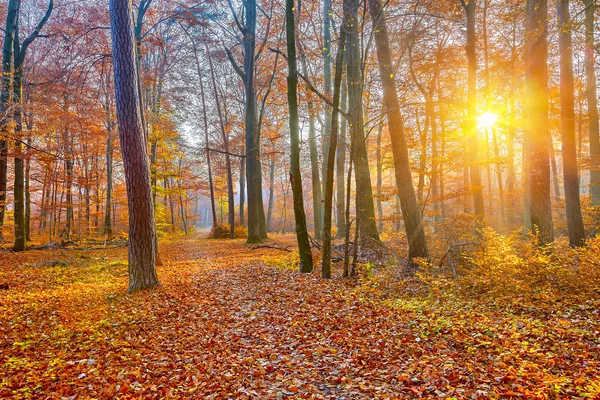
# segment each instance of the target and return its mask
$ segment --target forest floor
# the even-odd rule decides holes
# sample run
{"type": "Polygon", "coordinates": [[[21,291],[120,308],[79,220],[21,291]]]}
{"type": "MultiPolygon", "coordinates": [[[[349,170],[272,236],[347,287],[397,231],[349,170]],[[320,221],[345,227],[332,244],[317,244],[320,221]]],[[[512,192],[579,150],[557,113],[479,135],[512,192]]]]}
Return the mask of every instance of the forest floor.
{"type": "MultiPolygon", "coordinates": [[[[17,254],[0,251],[0,283],[8,282],[9,290],[0,290],[0,397],[25,398],[316,398],[339,399],[378,398],[592,398],[600,392],[600,330],[598,298],[538,305],[516,303],[509,307],[487,302],[396,298],[381,293],[368,279],[345,279],[336,274],[332,280],[322,280],[319,272],[303,276],[296,271],[294,254],[270,248],[249,249],[242,240],[207,240],[199,234],[161,242],[160,288],[127,296],[127,248],[104,250],[41,250],[17,254]]],[[[293,235],[274,237],[277,246],[293,246],[293,235]]]]}

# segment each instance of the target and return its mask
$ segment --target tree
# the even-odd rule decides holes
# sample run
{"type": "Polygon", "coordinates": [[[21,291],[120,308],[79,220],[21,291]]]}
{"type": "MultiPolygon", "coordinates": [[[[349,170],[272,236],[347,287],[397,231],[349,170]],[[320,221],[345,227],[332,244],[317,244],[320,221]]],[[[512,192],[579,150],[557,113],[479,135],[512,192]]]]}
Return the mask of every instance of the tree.
{"type": "Polygon", "coordinates": [[[20,4],[20,0],[10,0],[8,4],[7,17],[4,32],[4,38],[2,58],[2,71],[0,101],[0,239],[3,239],[3,232],[6,204],[8,149],[8,140],[7,140],[9,128],[9,109],[12,98],[13,68],[13,58],[15,35],[18,24],[18,16],[20,4]]]}
{"type": "Polygon", "coordinates": [[[411,261],[417,257],[428,258],[429,256],[427,243],[413,184],[403,123],[400,113],[400,107],[396,90],[395,77],[395,72],[392,62],[384,10],[380,0],[369,0],[369,9],[374,22],[375,40],[379,64],[380,78],[382,82],[384,94],[384,107],[386,111],[394,159],[395,175],[397,188],[407,236],[409,245],[409,257],[411,261]]]}
{"type": "Polygon", "coordinates": [[[569,0],[556,0],[558,18],[560,59],[561,128],[564,184],[567,221],[569,236],[569,242],[572,247],[585,245],[585,230],[581,211],[578,167],[577,162],[577,152],[575,136],[575,112],[572,41],[571,33],[572,25],[569,10],[569,0]]]}
{"type": "Polygon", "coordinates": [[[359,32],[361,28],[358,21],[359,0],[349,0],[349,22],[350,27],[348,35],[347,79],[348,83],[350,136],[355,145],[355,150],[351,157],[355,167],[356,197],[356,209],[359,216],[361,234],[379,242],[379,236],[376,223],[374,203],[368,156],[363,117],[363,87],[364,83],[363,68],[360,47],[359,32]]]}
{"type": "Polygon", "coordinates": [[[468,61],[468,84],[467,117],[468,150],[470,162],[469,171],[470,182],[474,205],[474,212],[476,219],[476,223],[478,228],[485,226],[485,211],[480,169],[478,162],[479,157],[477,131],[477,66],[476,43],[476,0],[460,0],[463,7],[465,9],[467,21],[467,42],[466,49],[468,61]]]}
{"type": "Polygon", "coordinates": [[[300,262],[300,271],[306,273],[312,272],[313,266],[312,253],[309,240],[304,209],[302,183],[300,163],[299,123],[297,93],[298,79],[296,54],[295,31],[295,11],[294,0],[286,0],[286,36],[288,59],[288,73],[287,84],[289,115],[290,139],[290,178],[293,196],[293,206],[295,218],[296,234],[299,248],[300,262]]]}
{"type": "Polygon", "coordinates": [[[135,53],[133,29],[131,15],[131,0],[110,0],[110,15],[113,50],[114,80],[118,128],[124,167],[128,199],[129,221],[129,293],[159,285],[156,269],[156,236],[149,164],[146,142],[142,125],[135,53]]]}
{"type": "Polygon", "coordinates": [[[548,80],[547,59],[548,55],[547,32],[547,1],[541,0],[527,0],[527,31],[526,40],[529,44],[526,53],[527,61],[527,96],[529,120],[528,129],[530,135],[528,153],[529,164],[531,225],[541,244],[545,244],[554,240],[550,190],[550,157],[549,148],[551,144],[548,115],[548,80]]]}
{"type": "Polygon", "coordinates": [[[338,140],[340,96],[343,70],[344,54],[347,36],[349,16],[351,11],[348,4],[348,0],[344,0],[343,6],[344,14],[340,34],[338,41],[338,47],[335,62],[333,108],[328,150],[329,153],[327,163],[325,181],[324,216],[323,239],[322,272],[323,278],[331,278],[331,247],[332,233],[331,235],[332,222],[334,167],[334,158],[337,150],[338,154],[338,163],[340,163],[339,149],[337,145],[338,140]]]}
{"type": "Polygon", "coordinates": [[[592,205],[597,207],[600,206],[600,126],[598,112],[597,83],[595,64],[595,49],[596,49],[594,37],[595,21],[596,0],[583,0],[585,7],[585,62],[586,84],[586,93],[589,118],[588,127],[590,146],[590,155],[591,159],[590,177],[591,195],[592,205]]]}
{"type": "Polygon", "coordinates": [[[24,138],[22,134],[23,127],[22,116],[22,105],[23,67],[28,48],[31,44],[39,35],[42,29],[50,17],[53,9],[53,0],[50,0],[47,10],[43,17],[30,35],[21,44],[19,40],[19,17],[17,14],[14,43],[14,64],[13,91],[14,95],[13,102],[16,105],[14,113],[15,127],[15,143],[14,176],[14,226],[15,238],[13,247],[14,251],[23,251],[27,249],[27,233],[29,227],[27,223],[25,209],[25,162],[23,156],[24,138]]]}

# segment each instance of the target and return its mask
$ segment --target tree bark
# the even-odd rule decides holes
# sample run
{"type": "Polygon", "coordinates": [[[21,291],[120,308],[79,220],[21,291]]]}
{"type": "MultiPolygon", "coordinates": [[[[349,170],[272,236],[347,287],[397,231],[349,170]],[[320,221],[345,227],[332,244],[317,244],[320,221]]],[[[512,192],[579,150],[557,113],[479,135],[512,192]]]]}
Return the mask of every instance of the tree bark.
{"type": "MultiPolygon", "coordinates": [[[[318,150],[315,129],[315,108],[312,99],[312,93],[307,93],[308,99],[307,105],[309,116],[309,147],[311,166],[311,171],[313,195],[313,209],[314,231],[315,238],[322,239],[323,235],[323,195],[321,183],[318,159],[318,150]]],[[[308,69],[306,63],[306,56],[299,45],[300,57],[304,75],[308,77],[308,69]]],[[[323,149],[329,149],[329,144],[326,145],[324,142],[329,140],[330,133],[327,133],[327,137],[323,136],[323,149]]],[[[323,157],[323,177],[326,178],[326,157],[323,157]]]]}
{"type": "Polygon", "coordinates": [[[480,167],[478,162],[479,158],[477,127],[477,66],[476,43],[476,0],[461,0],[463,6],[466,12],[467,22],[467,40],[466,49],[468,61],[468,104],[467,127],[470,179],[470,183],[474,204],[474,212],[476,219],[476,224],[477,228],[483,228],[485,225],[485,210],[481,178],[480,167]]]}
{"type": "Polygon", "coordinates": [[[325,181],[324,215],[323,238],[322,273],[322,277],[328,279],[331,277],[331,245],[332,237],[331,230],[332,226],[334,169],[334,161],[335,154],[339,149],[337,144],[339,124],[339,111],[343,70],[344,52],[347,37],[348,23],[348,18],[351,11],[347,0],[343,1],[343,17],[335,62],[333,109],[330,134],[328,147],[328,153],[325,181]]]}
{"type": "Polygon", "coordinates": [[[159,285],[156,271],[156,245],[157,245],[147,148],[142,125],[135,54],[133,29],[131,17],[131,0],[110,0],[110,14],[113,49],[114,79],[118,128],[124,166],[128,199],[129,221],[129,293],[159,285]]]}
{"type": "Polygon", "coordinates": [[[271,159],[270,165],[269,184],[269,196],[267,216],[267,231],[271,233],[273,229],[272,222],[274,202],[274,190],[275,168],[275,160],[271,159]]]}
{"type": "Polygon", "coordinates": [[[563,170],[566,211],[570,247],[584,246],[586,239],[580,200],[579,175],[577,161],[577,151],[575,133],[575,111],[572,38],[571,34],[572,23],[569,11],[569,0],[557,0],[560,58],[560,87],[561,109],[561,127],[563,170]]]}
{"type": "Polygon", "coordinates": [[[377,229],[373,195],[363,117],[363,103],[362,105],[364,79],[360,51],[359,32],[361,28],[358,21],[359,0],[349,0],[349,17],[348,22],[350,26],[348,47],[347,74],[349,97],[350,137],[355,143],[355,153],[352,158],[355,165],[356,199],[357,213],[360,214],[361,236],[380,241],[377,229]]]}
{"type": "Polygon", "coordinates": [[[257,129],[256,102],[254,76],[255,50],[256,40],[256,0],[243,0],[245,12],[244,41],[243,39],[244,53],[245,93],[245,125],[246,147],[246,169],[248,200],[248,234],[247,243],[249,244],[262,242],[259,227],[259,196],[261,196],[260,177],[260,168],[257,137],[256,133],[257,129]]]}
{"type": "Polygon", "coordinates": [[[552,219],[550,188],[550,160],[549,147],[551,143],[548,113],[548,81],[547,58],[548,54],[547,33],[547,0],[527,0],[527,29],[526,40],[529,44],[527,54],[527,94],[530,138],[527,158],[530,162],[530,181],[531,223],[534,233],[538,238],[541,245],[554,240],[554,231],[552,219]]]}
{"type": "Polygon", "coordinates": [[[6,200],[8,160],[8,139],[9,121],[9,109],[12,98],[13,68],[13,58],[15,35],[17,29],[19,9],[21,4],[20,0],[9,0],[7,11],[7,17],[4,32],[4,38],[2,60],[1,93],[0,94],[0,242],[3,238],[3,233],[6,205],[6,200]]]}
{"type": "Polygon", "coordinates": [[[588,127],[590,147],[590,190],[592,206],[600,207],[600,130],[597,93],[597,82],[595,64],[595,41],[594,39],[596,0],[583,0],[585,7],[585,61],[586,83],[586,92],[589,121],[588,127]]]}
{"type": "Polygon", "coordinates": [[[378,231],[381,233],[383,230],[383,207],[381,198],[382,194],[382,164],[381,143],[383,127],[383,122],[380,122],[378,129],[377,137],[376,154],[376,160],[377,174],[376,187],[378,222],[378,231]]]}
{"type": "Polygon", "coordinates": [[[300,262],[300,272],[307,273],[312,272],[313,268],[313,261],[306,223],[306,218],[304,210],[303,193],[300,165],[300,158],[299,123],[297,93],[298,79],[296,57],[294,0],[286,0],[286,36],[288,59],[288,65],[287,92],[289,111],[290,141],[290,178],[293,195],[293,204],[295,220],[296,234],[299,248],[300,262]]]}
{"type": "MultiPolygon", "coordinates": [[[[429,258],[429,253],[420,211],[415,194],[411,172],[405,135],[395,83],[395,76],[389,46],[389,42],[385,20],[385,14],[380,0],[369,0],[370,12],[375,23],[375,40],[379,64],[379,68],[384,94],[384,103],[387,115],[394,160],[396,182],[409,246],[409,258],[411,262],[416,258],[429,258]]],[[[416,267],[413,263],[412,270],[416,267]]]]}
{"type": "MultiPolygon", "coordinates": [[[[347,222],[345,216],[345,177],[346,155],[346,139],[347,123],[346,118],[341,118],[340,129],[338,136],[336,155],[336,212],[337,216],[336,220],[337,232],[337,237],[341,238],[345,237],[346,226],[347,222]]],[[[341,96],[340,103],[340,109],[345,112],[347,112],[347,80],[343,78],[344,64],[342,70],[341,96]]]]}

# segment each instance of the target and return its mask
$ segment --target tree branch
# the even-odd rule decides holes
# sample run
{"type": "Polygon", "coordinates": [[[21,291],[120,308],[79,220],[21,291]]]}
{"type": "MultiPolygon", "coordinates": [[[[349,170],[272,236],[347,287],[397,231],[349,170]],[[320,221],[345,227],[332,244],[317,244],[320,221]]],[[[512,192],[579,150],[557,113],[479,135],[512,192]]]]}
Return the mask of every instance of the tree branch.
{"type": "Polygon", "coordinates": [[[236,73],[240,76],[244,83],[245,81],[246,83],[246,75],[236,62],[230,49],[225,46],[224,47],[224,43],[223,46],[225,50],[229,60],[233,67],[236,73]]]}
{"type": "MultiPolygon", "coordinates": [[[[322,100],[330,106],[330,107],[335,108],[333,102],[329,99],[313,85],[310,81],[305,75],[298,71],[297,74],[306,84],[309,89],[314,93],[322,100]]],[[[269,48],[270,51],[274,52],[279,54],[287,60],[287,55],[277,49],[269,48]]],[[[349,115],[345,112],[339,108],[337,108],[338,111],[344,118],[349,119],[349,115]]]]}

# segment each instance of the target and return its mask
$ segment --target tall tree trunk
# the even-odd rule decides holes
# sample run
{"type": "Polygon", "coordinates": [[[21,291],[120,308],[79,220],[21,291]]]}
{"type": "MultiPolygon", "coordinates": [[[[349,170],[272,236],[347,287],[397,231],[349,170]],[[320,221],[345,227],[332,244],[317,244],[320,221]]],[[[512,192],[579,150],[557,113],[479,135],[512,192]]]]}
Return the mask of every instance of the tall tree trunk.
{"type": "Polygon", "coordinates": [[[517,20],[513,20],[512,32],[511,55],[511,76],[509,100],[509,121],[507,137],[507,153],[508,158],[507,163],[507,188],[510,201],[509,208],[509,222],[512,222],[513,218],[515,203],[516,176],[515,165],[514,143],[516,134],[516,109],[515,102],[517,79],[516,63],[517,57],[516,30],[517,20]]]}
{"type": "MultiPolygon", "coordinates": [[[[324,64],[323,79],[324,77],[324,90],[325,94],[328,98],[332,96],[331,55],[331,6],[332,0],[323,0],[323,40],[324,44],[322,53],[324,64]]],[[[326,177],[327,173],[326,169],[328,164],[330,137],[331,130],[332,112],[331,108],[325,103],[325,114],[323,131],[322,144],[323,163],[322,164],[322,194],[324,194],[326,189],[326,177]]],[[[320,202],[320,214],[324,216],[324,202],[320,202]]]]}
{"type": "Polygon", "coordinates": [[[569,239],[569,243],[571,247],[584,246],[586,238],[581,209],[579,186],[579,177],[577,161],[577,151],[575,133],[575,111],[572,39],[571,35],[572,23],[569,11],[569,0],[557,0],[560,56],[560,86],[561,108],[561,127],[563,170],[566,210],[569,239]]]}
{"type": "MultiPolygon", "coordinates": [[[[311,166],[311,171],[313,195],[313,207],[314,233],[316,239],[322,239],[323,235],[323,204],[322,189],[325,189],[321,185],[318,158],[318,150],[315,129],[315,109],[312,97],[312,93],[307,93],[308,99],[307,105],[309,116],[309,147],[311,166]]],[[[308,70],[304,53],[299,44],[300,57],[304,75],[308,77],[308,70]]],[[[325,144],[325,141],[329,141],[330,130],[329,126],[327,136],[322,138],[324,151],[329,148],[329,143],[325,144]]],[[[326,177],[326,163],[327,158],[323,156],[323,177],[326,177]]],[[[328,125],[326,121],[325,127],[328,125]]]]}
{"type": "Polygon", "coordinates": [[[286,0],[286,36],[288,59],[288,64],[287,93],[289,109],[290,143],[290,178],[292,189],[297,241],[298,241],[300,260],[300,272],[306,273],[312,272],[313,266],[312,253],[309,240],[304,209],[302,183],[300,163],[299,121],[297,95],[298,78],[296,60],[294,0],[286,0]]]}
{"type": "Polygon", "coordinates": [[[9,109],[12,98],[13,62],[13,55],[15,38],[18,22],[18,16],[21,0],[9,0],[7,11],[7,17],[4,32],[4,38],[2,58],[2,68],[0,102],[0,241],[3,241],[3,231],[6,206],[6,202],[8,154],[8,141],[7,139],[9,131],[9,109]]]}
{"type": "Polygon", "coordinates": [[[275,160],[271,159],[270,165],[269,184],[269,199],[268,203],[267,222],[267,232],[273,232],[272,220],[273,216],[274,198],[274,190],[275,168],[275,160]]]}
{"type": "Polygon", "coordinates": [[[383,221],[383,209],[381,197],[382,195],[382,161],[381,146],[381,142],[383,127],[383,122],[380,122],[378,129],[377,135],[376,156],[376,162],[377,174],[376,187],[378,222],[378,230],[381,234],[384,226],[383,221]]]}
{"type": "MultiPolygon", "coordinates": [[[[200,98],[202,106],[202,115],[203,119],[206,153],[206,157],[208,173],[211,209],[212,223],[213,229],[217,224],[217,219],[214,188],[212,170],[211,155],[209,137],[208,131],[209,132],[206,102],[202,70],[200,65],[200,61],[197,47],[194,38],[185,31],[191,43],[194,54],[196,70],[197,71],[200,90],[200,98]]],[[[203,38],[205,42],[207,41],[203,38]]]]}
{"type": "Polygon", "coordinates": [[[355,154],[353,160],[355,165],[356,198],[357,212],[360,216],[361,229],[362,237],[366,237],[380,241],[377,229],[373,195],[363,117],[363,106],[362,102],[364,78],[362,71],[362,61],[360,53],[359,32],[361,28],[358,19],[359,0],[349,0],[349,21],[350,26],[348,47],[347,73],[349,96],[349,108],[351,140],[355,142],[355,154]]]}
{"type": "Polygon", "coordinates": [[[235,202],[230,154],[229,153],[229,139],[227,134],[221,106],[220,99],[217,87],[215,75],[212,58],[205,35],[203,30],[203,40],[205,44],[205,49],[208,57],[214,96],[218,113],[221,132],[225,150],[225,158],[227,178],[228,196],[228,221],[230,229],[230,238],[235,239],[235,202]]]}
{"type": "MultiPolygon", "coordinates": [[[[394,160],[396,181],[409,247],[409,260],[419,257],[429,258],[428,247],[413,184],[403,123],[400,113],[398,97],[395,84],[395,77],[390,50],[384,11],[380,0],[369,0],[369,7],[371,15],[375,22],[375,39],[380,73],[384,94],[384,105],[386,110],[394,160]]],[[[412,264],[413,270],[416,265],[412,264]]]]}
{"type": "Polygon", "coordinates": [[[244,40],[243,39],[244,51],[245,97],[246,174],[247,180],[248,204],[248,234],[247,243],[258,243],[262,241],[259,228],[259,196],[261,196],[260,177],[260,165],[258,161],[258,148],[259,144],[256,135],[257,129],[256,102],[254,76],[255,51],[256,39],[256,0],[243,0],[245,15],[244,40]]]}
{"type": "MultiPolygon", "coordinates": [[[[336,212],[337,216],[336,220],[337,232],[337,237],[341,238],[345,237],[345,234],[347,222],[345,216],[345,177],[346,155],[346,139],[347,123],[346,118],[342,118],[337,144],[336,155],[336,212]]],[[[340,109],[345,112],[347,111],[347,80],[343,78],[343,74],[344,66],[342,66],[342,75],[341,92],[340,109]]]]}
{"type": "MultiPolygon", "coordinates": [[[[348,5],[349,1],[344,0],[343,5],[343,17],[335,62],[335,66],[333,104],[333,109],[330,134],[328,148],[328,155],[326,168],[325,185],[324,211],[323,242],[322,269],[321,267],[322,277],[327,279],[331,277],[331,245],[332,237],[331,230],[332,226],[334,169],[334,159],[336,151],[338,152],[338,163],[340,162],[339,155],[338,140],[340,96],[343,71],[344,51],[346,43],[348,26],[348,20],[350,9],[348,5]]],[[[346,228],[343,232],[347,232],[346,228]]],[[[337,172],[339,175],[339,168],[337,172]]]]}
{"type": "MultiPolygon", "coordinates": [[[[246,171],[245,173],[246,160],[241,158],[240,163],[240,168],[239,187],[240,185],[239,194],[239,205],[240,223],[241,227],[246,225],[245,220],[245,203],[246,195],[245,197],[246,185],[246,171]]],[[[242,149],[242,154],[244,151],[242,149]]]]}
{"type": "Polygon", "coordinates": [[[595,64],[595,46],[594,33],[596,18],[595,19],[596,0],[583,0],[585,7],[585,61],[586,83],[586,92],[589,120],[589,127],[588,125],[590,148],[590,155],[591,159],[590,168],[591,204],[596,207],[600,206],[600,130],[598,109],[597,88],[597,82],[595,64]]]}
{"type": "Polygon", "coordinates": [[[554,231],[552,219],[550,188],[550,160],[549,147],[551,143],[548,113],[548,82],[547,59],[548,52],[547,35],[547,20],[548,16],[546,0],[527,0],[527,34],[525,40],[529,42],[527,57],[527,92],[530,140],[530,146],[527,157],[530,161],[530,182],[531,222],[534,232],[538,236],[539,242],[543,244],[554,240],[554,231]]]}
{"type": "Polygon", "coordinates": [[[15,63],[13,83],[13,104],[15,105],[14,116],[15,149],[14,168],[14,236],[15,234],[13,250],[18,252],[27,250],[27,231],[25,221],[25,179],[24,158],[22,110],[22,64],[20,61],[20,46],[18,38],[18,21],[17,24],[17,32],[15,36],[15,63]]]}
{"type": "MultiPolygon", "coordinates": [[[[68,120],[67,121],[63,131],[63,135],[64,163],[66,199],[66,223],[64,231],[65,233],[66,239],[71,239],[74,218],[73,207],[73,184],[74,176],[73,178],[74,166],[73,137],[70,132],[70,128],[68,120]]],[[[65,91],[64,98],[64,105],[63,110],[66,116],[69,112],[69,104],[68,95],[65,91]]]]}
{"type": "Polygon", "coordinates": [[[466,12],[467,22],[467,42],[466,49],[468,61],[468,104],[467,127],[468,145],[470,168],[470,183],[474,204],[474,212],[476,219],[476,225],[479,229],[485,226],[485,213],[483,193],[483,189],[481,179],[480,167],[478,162],[479,158],[477,127],[477,66],[476,43],[476,0],[461,0],[463,6],[466,12]]]}
{"type": "Polygon", "coordinates": [[[110,0],[110,15],[113,50],[114,80],[118,126],[125,173],[129,214],[129,293],[159,285],[156,271],[156,234],[147,149],[140,113],[140,105],[131,14],[131,0],[110,0]]]}

